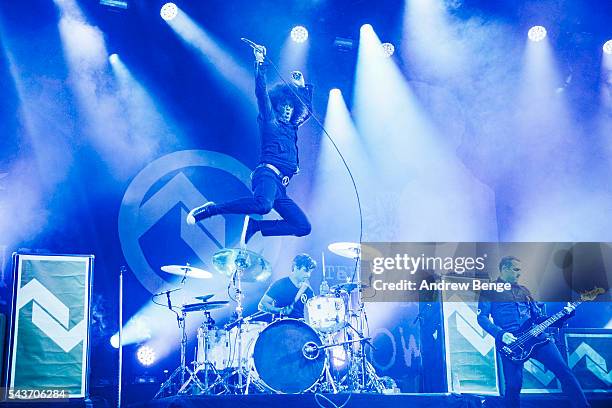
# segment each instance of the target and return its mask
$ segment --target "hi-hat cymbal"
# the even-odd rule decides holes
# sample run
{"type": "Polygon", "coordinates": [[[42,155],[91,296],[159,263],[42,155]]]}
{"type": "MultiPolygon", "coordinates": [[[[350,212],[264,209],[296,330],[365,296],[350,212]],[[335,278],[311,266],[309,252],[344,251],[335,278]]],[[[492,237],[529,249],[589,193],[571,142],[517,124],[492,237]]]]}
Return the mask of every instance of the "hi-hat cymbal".
{"type": "Polygon", "coordinates": [[[239,267],[241,270],[241,278],[243,282],[259,282],[267,280],[271,275],[271,267],[268,261],[264,259],[261,255],[249,250],[236,248],[227,248],[214,253],[212,261],[214,266],[219,272],[228,276],[232,276],[239,267]]]}
{"type": "Polygon", "coordinates": [[[188,265],[167,265],[161,267],[161,270],[168,273],[184,277],[199,279],[209,279],[213,277],[212,273],[202,269],[193,267],[188,265]]]}
{"type": "Polygon", "coordinates": [[[230,301],[212,301],[210,302],[202,302],[187,304],[183,305],[181,310],[184,312],[207,311],[222,308],[226,306],[230,301]]]}
{"type": "Polygon", "coordinates": [[[205,294],[207,295],[197,296],[194,298],[200,300],[203,302],[205,302],[212,298],[215,295],[213,294],[205,294]]]}
{"type": "Polygon", "coordinates": [[[380,251],[371,245],[367,245],[362,246],[361,244],[352,242],[336,242],[328,245],[328,249],[332,252],[340,256],[352,259],[357,259],[361,257],[362,261],[363,259],[369,260],[382,255],[381,254],[380,251]]]}

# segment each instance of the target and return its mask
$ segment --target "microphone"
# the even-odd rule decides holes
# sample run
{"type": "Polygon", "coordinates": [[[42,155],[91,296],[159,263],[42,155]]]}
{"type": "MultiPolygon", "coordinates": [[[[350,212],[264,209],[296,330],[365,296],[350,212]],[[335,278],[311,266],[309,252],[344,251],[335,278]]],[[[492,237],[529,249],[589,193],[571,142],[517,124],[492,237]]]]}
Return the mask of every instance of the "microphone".
{"type": "Polygon", "coordinates": [[[247,44],[255,50],[263,51],[265,54],[265,47],[257,44],[250,40],[246,38],[241,38],[241,41],[245,42],[247,44]]]}
{"type": "Polygon", "coordinates": [[[154,295],[152,296],[160,296],[166,294],[172,293],[176,291],[182,290],[183,289],[179,287],[179,288],[172,289],[165,291],[164,291],[157,293],[154,295]]]}

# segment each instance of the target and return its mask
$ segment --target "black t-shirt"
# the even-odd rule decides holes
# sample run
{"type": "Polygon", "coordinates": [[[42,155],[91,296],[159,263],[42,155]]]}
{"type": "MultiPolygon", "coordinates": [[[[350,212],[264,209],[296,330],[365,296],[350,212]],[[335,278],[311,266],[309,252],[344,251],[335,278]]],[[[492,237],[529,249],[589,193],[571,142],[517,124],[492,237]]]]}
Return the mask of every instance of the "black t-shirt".
{"type": "MultiPolygon", "coordinates": [[[[292,304],[299,290],[299,288],[295,286],[288,276],[273,283],[266,292],[266,295],[273,299],[276,307],[284,307],[292,304]]],[[[295,318],[304,318],[304,306],[308,299],[312,298],[315,295],[309,286],[294,304],[293,310],[288,317],[295,318]]]]}

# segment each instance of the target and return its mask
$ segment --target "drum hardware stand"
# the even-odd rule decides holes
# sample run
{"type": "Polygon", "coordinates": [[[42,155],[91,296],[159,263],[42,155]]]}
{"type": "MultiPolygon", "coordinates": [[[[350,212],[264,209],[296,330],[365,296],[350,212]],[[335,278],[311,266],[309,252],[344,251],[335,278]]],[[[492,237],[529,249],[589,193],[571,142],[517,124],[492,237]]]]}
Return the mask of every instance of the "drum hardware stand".
{"type": "Polygon", "coordinates": [[[357,328],[353,327],[348,321],[347,326],[357,333],[359,345],[357,351],[351,360],[349,371],[349,377],[355,363],[355,368],[359,367],[359,379],[357,391],[369,391],[369,385],[373,385],[376,392],[382,393],[382,387],[380,383],[380,379],[377,375],[374,368],[367,360],[365,349],[366,343],[374,347],[370,342],[371,338],[367,338],[363,336],[364,326],[364,322],[368,322],[365,307],[365,303],[363,300],[363,288],[361,280],[361,248],[359,248],[356,258],[357,266],[357,297],[358,307],[357,311],[354,315],[357,321],[357,328]]]}
{"type": "Polygon", "coordinates": [[[330,371],[330,365],[329,361],[333,358],[330,350],[327,350],[328,358],[328,360],[325,365],[325,383],[328,387],[331,386],[331,389],[334,394],[338,394],[338,389],[335,383],[335,381],[330,371]]]}
{"type": "Polygon", "coordinates": [[[234,375],[238,375],[238,387],[237,394],[243,393],[248,395],[248,386],[250,383],[250,374],[244,366],[243,363],[242,348],[243,326],[244,322],[242,301],[243,299],[243,295],[241,287],[242,277],[242,273],[248,266],[248,254],[240,252],[239,256],[237,256],[234,262],[236,268],[234,273],[231,278],[231,281],[234,286],[236,297],[236,307],[235,309],[237,318],[236,320],[238,329],[237,340],[238,367],[228,376],[226,378],[234,375]],[[245,384],[246,379],[246,389],[244,388],[245,384]]]}
{"type": "Polygon", "coordinates": [[[161,397],[165,391],[172,387],[176,377],[180,377],[180,384],[182,385],[178,393],[180,393],[184,388],[186,371],[192,375],[193,373],[186,365],[186,351],[187,337],[185,323],[186,312],[183,309],[181,315],[177,315],[177,318],[181,332],[180,364],[173,372],[170,376],[161,386],[158,392],[155,394],[154,399],[161,397]]]}
{"type": "Polygon", "coordinates": [[[188,380],[184,385],[184,388],[191,380],[202,389],[202,394],[211,394],[211,390],[218,384],[222,384],[226,392],[230,392],[227,386],[223,381],[223,379],[219,374],[215,367],[209,360],[210,336],[210,332],[211,328],[214,328],[215,323],[211,316],[209,310],[204,310],[204,320],[201,327],[204,333],[204,359],[202,364],[197,364],[197,355],[195,360],[193,363],[196,368],[188,380]],[[203,372],[204,378],[203,389],[198,385],[198,381],[201,384],[197,376],[198,372],[203,372]],[[209,378],[209,373],[214,373],[214,380],[211,385],[209,378]]]}

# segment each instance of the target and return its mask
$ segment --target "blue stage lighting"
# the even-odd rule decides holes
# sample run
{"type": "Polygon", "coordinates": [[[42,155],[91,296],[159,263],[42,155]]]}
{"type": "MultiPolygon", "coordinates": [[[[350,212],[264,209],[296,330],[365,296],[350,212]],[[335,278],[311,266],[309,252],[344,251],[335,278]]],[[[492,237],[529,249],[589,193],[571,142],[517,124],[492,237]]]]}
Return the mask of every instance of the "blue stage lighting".
{"type": "Polygon", "coordinates": [[[155,362],[156,358],[156,354],[155,352],[151,347],[147,346],[140,346],[137,351],[137,358],[140,363],[141,364],[146,367],[150,366],[155,362]]]}
{"type": "Polygon", "coordinates": [[[612,40],[608,40],[608,41],[604,43],[603,48],[603,52],[609,55],[612,55],[612,40]]]}
{"type": "Polygon", "coordinates": [[[178,12],[178,7],[173,3],[170,2],[163,5],[160,11],[160,15],[164,20],[169,21],[173,19],[177,16],[178,12]]]}
{"type": "Polygon", "coordinates": [[[297,43],[304,43],[308,38],[308,30],[303,26],[297,26],[292,29],[290,34],[293,41],[297,43]]]}
{"type": "Polygon", "coordinates": [[[390,57],[394,54],[395,48],[393,44],[388,42],[384,42],[386,43],[381,44],[384,56],[389,57],[390,57]]]}
{"type": "Polygon", "coordinates": [[[330,97],[340,97],[341,95],[341,90],[337,88],[332,88],[330,91],[330,97]]]}
{"type": "Polygon", "coordinates": [[[528,30],[528,39],[534,42],[538,42],[542,40],[546,37],[547,33],[545,27],[541,26],[534,26],[528,30]]]}
{"type": "Polygon", "coordinates": [[[360,31],[363,36],[363,33],[368,31],[372,32],[374,31],[372,25],[368,24],[365,24],[361,26],[360,31]]]}
{"type": "Polygon", "coordinates": [[[119,58],[118,54],[114,53],[109,56],[109,62],[114,64],[114,63],[118,62],[119,58]]]}
{"type": "Polygon", "coordinates": [[[99,1],[100,5],[109,7],[115,9],[120,9],[124,10],[128,9],[129,5],[129,4],[128,0],[101,0],[99,1]]]}

